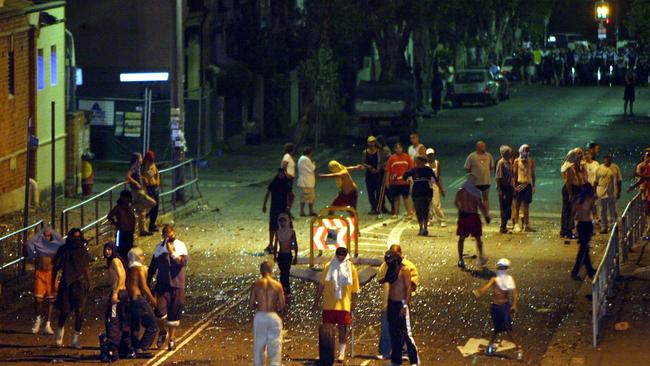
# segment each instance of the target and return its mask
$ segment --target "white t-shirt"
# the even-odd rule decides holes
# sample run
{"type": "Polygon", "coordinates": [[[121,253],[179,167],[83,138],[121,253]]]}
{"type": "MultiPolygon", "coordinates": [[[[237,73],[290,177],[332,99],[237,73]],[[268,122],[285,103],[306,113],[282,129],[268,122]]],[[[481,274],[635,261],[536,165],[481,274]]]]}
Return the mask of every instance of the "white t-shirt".
{"type": "Polygon", "coordinates": [[[618,194],[617,183],[623,180],[618,165],[612,163],[609,168],[604,165],[600,165],[596,171],[596,175],[597,187],[596,192],[598,198],[603,198],[614,197],[618,194]]]}
{"type": "Polygon", "coordinates": [[[587,173],[587,177],[588,183],[589,183],[593,186],[596,182],[596,172],[600,164],[597,161],[593,160],[589,163],[585,162],[584,165],[585,169],[587,173]]]}
{"type": "Polygon", "coordinates": [[[286,174],[291,177],[295,177],[295,162],[291,155],[289,153],[285,153],[283,157],[281,162],[281,166],[279,167],[283,168],[286,164],[286,174]]]}
{"type": "Polygon", "coordinates": [[[488,151],[483,154],[479,154],[473,151],[467,158],[464,167],[466,169],[476,178],[476,185],[491,185],[491,171],[495,169],[495,165],[494,160],[492,156],[488,151]]]}
{"type": "Polygon", "coordinates": [[[303,188],[314,188],[316,181],[315,176],[315,172],[316,166],[308,156],[302,155],[299,159],[297,164],[299,173],[297,182],[297,186],[303,188]]]}
{"type": "Polygon", "coordinates": [[[419,154],[418,155],[418,150],[419,150],[425,146],[422,144],[420,144],[416,146],[412,145],[410,145],[408,149],[408,153],[411,158],[411,159],[415,160],[415,159],[419,154]]]}

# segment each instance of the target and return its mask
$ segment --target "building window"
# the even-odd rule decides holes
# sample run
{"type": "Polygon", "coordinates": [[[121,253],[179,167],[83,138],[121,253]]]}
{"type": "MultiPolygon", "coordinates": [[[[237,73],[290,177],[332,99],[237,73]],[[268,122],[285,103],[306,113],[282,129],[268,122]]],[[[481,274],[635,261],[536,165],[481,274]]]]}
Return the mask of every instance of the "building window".
{"type": "Polygon", "coordinates": [[[52,45],[50,51],[50,78],[51,86],[56,86],[58,81],[57,55],[56,50],[56,46],[52,45]]]}
{"type": "Polygon", "coordinates": [[[10,51],[8,55],[8,92],[10,96],[14,96],[15,94],[15,55],[14,51],[10,51]]]}
{"type": "Polygon", "coordinates": [[[45,84],[44,67],[44,58],[43,49],[38,49],[37,54],[37,88],[39,91],[44,89],[45,84]]]}

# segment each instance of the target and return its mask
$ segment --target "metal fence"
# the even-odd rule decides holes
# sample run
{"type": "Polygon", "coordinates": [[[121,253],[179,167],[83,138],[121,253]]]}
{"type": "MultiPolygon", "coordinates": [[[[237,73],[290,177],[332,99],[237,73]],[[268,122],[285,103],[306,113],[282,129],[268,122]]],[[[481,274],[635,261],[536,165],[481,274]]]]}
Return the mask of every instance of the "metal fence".
{"type": "Polygon", "coordinates": [[[626,261],[633,245],[641,238],[643,232],[645,219],[644,208],[644,202],[641,194],[637,194],[627,205],[621,217],[620,221],[613,226],[605,251],[594,278],[592,282],[592,313],[593,347],[597,346],[599,333],[602,320],[607,313],[608,301],[608,297],[612,296],[614,284],[619,273],[620,267],[620,260],[626,261]]]}
{"type": "MultiPolygon", "coordinates": [[[[96,246],[103,235],[114,236],[114,227],[108,223],[107,215],[119,195],[120,191],[127,188],[126,181],[114,185],[102,192],[72,206],[64,209],[61,213],[59,227],[61,235],[65,235],[71,227],[80,227],[83,233],[93,232],[93,237],[85,236],[90,240],[94,239],[96,246]]],[[[171,212],[193,200],[201,194],[198,188],[198,175],[196,162],[193,158],[174,166],[160,170],[161,176],[161,190],[159,207],[160,213],[171,212]],[[173,188],[173,175],[180,170],[186,181],[181,185],[173,188]],[[183,192],[183,201],[179,200],[179,192],[183,192]],[[166,192],[165,187],[169,187],[166,192]]],[[[13,232],[0,238],[0,273],[4,274],[9,269],[24,261],[22,246],[25,237],[31,237],[30,232],[41,228],[44,224],[42,220],[29,226],[13,232]]]]}
{"type": "Polygon", "coordinates": [[[22,270],[24,266],[18,266],[18,264],[24,263],[24,253],[23,246],[26,238],[30,238],[39,230],[43,228],[44,224],[43,220],[39,220],[31,225],[8,234],[0,238],[0,273],[4,276],[9,269],[15,270],[18,275],[18,270],[22,270]]]}

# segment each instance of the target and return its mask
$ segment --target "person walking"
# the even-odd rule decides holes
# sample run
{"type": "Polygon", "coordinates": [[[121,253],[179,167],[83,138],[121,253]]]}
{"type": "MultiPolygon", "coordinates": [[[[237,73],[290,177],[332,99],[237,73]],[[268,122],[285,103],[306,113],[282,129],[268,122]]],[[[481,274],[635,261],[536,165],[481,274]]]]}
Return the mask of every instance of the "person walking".
{"type": "Polygon", "coordinates": [[[376,137],[376,143],[381,157],[380,161],[381,161],[380,165],[381,171],[380,186],[378,198],[377,209],[378,213],[386,213],[393,212],[393,202],[392,198],[390,194],[390,190],[385,186],[384,182],[386,174],[386,167],[388,159],[391,157],[392,153],[390,147],[386,143],[384,138],[381,134],[376,137]],[[390,205],[390,211],[386,207],[386,201],[388,201],[390,205]]]}
{"type": "Polygon", "coordinates": [[[428,162],[428,166],[430,166],[434,172],[438,180],[438,184],[433,185],[433,196],[429,211],[429,223],[432,224],[434,216],[441,227],[447,227],[444,213],[442,209],[442,198],[444,195],[444,189],[442,189],[441,165],[438,159],[436,159],[436,151],[432,148],[427,148],[426,153],[428,162]]]}
{"type": "Polygon", "coordinates": [[[303,149],[303,155],[299,158],[297,163],[299,175],[297,185],[301,190],[300,215],[303,217],[307,216],[304,211],[305,205],[308,205],[309,212],[309,216],[315,216],[314,208],[314,204],[316,196],[315,186],[316,184],[316,178],[315,174],[316,166],[312,158],[312,148],[308,146],[303,149]]]}
{"type": "Polygon", "coordinates": [[[601,221],[600,234],[608,233],[610,228],[610,218],[612,226],[616,223],[618,218],[616,206],[616,201],[620,199],[622,186],[622,178],[620,170],[617,164],[613,163],[611,154],[603,156],[603,162],[596,171],[596,194],[601,206],[600,213],[601,221]]]}
{"type": "Polygon", "coordinates": [[[411,197],[414,205],[419,227],[418,236],[428,236],[429,210],[434,192],[431,186],[438,185],[439,191],[444,193],[444,190],[439,186],[439,182],[434,172],[430,167],[426,165],[427,159],[426,155],[418,155],[415,160],[415,167],[404,174],[404,179],[411,183],[411,197]]]}
{"type": "Polygon", "coordinates": [[[536,166],[534,161],[530,154],[530,147],[526,144],[522,144],[519,149],[519,157],[515,160],[513,169],[515,196],[515,208],[514,213],[515,231],[519,231],[530,232],[535,231],[530,227],[530,222],[529,208],[536,190],[536,166]],[[520,213],[523,209],[523,218],[519,227],[516,225],[520,218],[520,213]]]}
{"type": "Polygon", "coordinates": [[[111,209],[107,216],[107,220],[116,228],[116,243],[120,257],[125,258],[129,250],[133,247],[136,224],[136,218],[132,204],[132,195],[130,191],[126,190],[122,190],[117,201],[117,205],[111,209]]]}
{"type": "Polygon", "coordinates": [[[113,362],[119,359],[132,359],[136,357],[132,344],[129,320],[129,297],[126,285],[126,271],[124,265],[123,259],[119,257],[115,243],[110,242],[104,245],[103,254],[106,260],[108,269],[108,276],[110,288],[110,294],[105,315],[105,321],[106,337],[108,344],[109,352],[105,355],[106,361],[113,362]]]}
{"type": "Polygon", "coordinates": [[[511,161],[512,149],[506,145],[502,145],[500,148],[501,157],[496,164],[496,187],[499,200],[500,213],[501,215],[500,233],[509,233],[507,226],[508,222],[512,217],[512,206],[514,191],[513,183],[514,179],[513,174],[513,169],[511,161]]]}
{"type": "Polygon", "coordinates": [[[290,184],[291,190],[289,193],[289,197],[288,212],[291,216],[291,211],[295,197],[293,191],[293,187],[294,181],[296,174],[296,164],[293,155],[295,151],[295,144],[291,143],[286,143],[284,146],[283,154],[280,168],[284,170],[288,180],[290,184]]]}
{"type": "Polygon", "coordinates": [[[59,312],[58,325],[55,337],[55,342],[58,347],[63,347],[64,327],[70,313],[74,313],[75,318],[72,348],[81,349],[80,338],[84,312],[88,293],[93,287],[90,271],[90,256],[86,248],[86,243],[79,228],[73,228],[68,232],[65,244],[58,249],[54,259],[54,263],[52,271],[52,283],[56,283],[57,275],[61,271],[61,276],[58,285],[58,290],[56,302],[56,307],[59,312]]]}
{"type": "Polygon", "coordinates": [[[369,214],[378,214],[378,207],[380,196],[380,192],[382,184],[383,171],[384,157],[377,144],[377,139],[373,136],[369,136],[367,140],[367,147],[362,153],[362,164],[365,169],[365,177],[366,189],[371,209],[369,214]]]}
{"type": "Polygon", "coordinates": [[[434,115],[437,115],[441,109],[442,103],[442,93],[444,89],[444,82],[441,74],[438,68],[436,66],[432,80],[431,85],[431,104],[434,115]]]}
{"type": "Polygon", "coordinates": [[[466,181],[456,194],[455,200],[455,204],[458,210],[457,235],[459,236],[458,247],[458,268],[465,268],[464,255],[464,243],[466,238],[470,236],[475,238],[479,255],[478,265],[483,266],[487,263],[487,259],[484,255],[483,251],[482,232],[482,226],[479,214],[479,210],[483,213],[486,223],[490,223],[491,219],[487,210],[481,198],[481,192],[476,186],[475,176],[469,174],[466,181]]]}
{"type": "Polygon", "coordinates": [[[472,292],[477,299],[491,289],[493,290],[493,296],[490,311],[493,325],[488,346],[485,353],[489,356],[494,355],[495,349],[494,345],[496,337],[499,333],[506,333],[517,349],[517,360],[523,360],[523,351],[521,347],[515,340],[513,335],[512,318],[512,313],[516,312],[518,308],[518,291],[513,277],[507,273],[512,263],[506,258],[501,258],[497,263],[497,271],[496,276],[491,277],[489,281],[481,288],[472,292]],[[512,295],[512,304],[510,301],[510,295],[512,295]]]}
{"type": "Polygon", "coordinates": [[[579,250],[577,255],[575,264],[571,272],[571,276],[574,280],[583,281],[579,274],[583,264],[587,271],[587,275],[592,278],[595,276],[596,272],[592,265],[590,257],[589,248],[590,241],[593,234],[593,208],[595,204],[595,199],[592,186],[588,183],[584,183],[581,191],[577,196],[575,201],[576,209],[576,220],[578,221],[577,228],[578,234],[579,250]]]}
{"type": "Polygon", "coordinates": [[[24,248],[28,258],[33,259],[34,265],[34,308],[35,318],[32,333],[37,334],[44,323],[43,334],[52,335],[54,332],[51,327],[51,323],[54,307],[54,303],[57,297],[57,289],[56,282],[52,280],[53,261],[58,250],[64,243],[63,238],[50,227],[46,226],[38,232],[29,241],[25,243],[24,248]],[[43,308],[45,303],[47,303],[47,311],[45,317],[43,317],[43,308]]]}
{"type": "Polygon", "coordinates": [[[562,177],[564,183],[562,189],[562,204],[561,227],[560,235],[568,239],[576,239],[573,231],[575,227],[575,198],[579,196],[586,181],[586,175],[580,164],[583,156],[583,152],[581,148],[573,148],[567,155],[560,169],[562,177]]]}
{"type": "Polygon", "coordinates": [[[489,213],[489,190],[491,183],[491,172],[495,170],[495,163],[492,155],[488,152],[486,143],[482,141],[478,141],[476,144],[476,151],[469,154],[465,162],[464,167],[467,173],[474,176],[477,187],[481,192],[481,196],[483,201],[483,204],[489,213]]]}
{"type": "Polygon", "coordinates": [[[628,106],[629,104],[629,116],[634,116],[633,107],[635,100],[636,75],[633,69],[629,67],[625,75],[624,103],[624,117],[627,117],[628,106]]]}
{"type": "MultiPolygon", "coordinates": [[[[377,356],[378,359],[391,359],[391,339],[388,321],[387,311],[389,295],[389,284],[384,281],[385,278],[388,271],[388,266],[385,260],[380,266],[377,273],[377,280],[383,289],[382,303],[379,344],[378,345],[379,353],[377,356]]],[[[389,249],[390,251],[398,253],[402,259],[401,263],[403,270],[407,270],[410,271],[411,279],[411,289],[414,293],[420,283],[419,280],[419,274],[415,264],[405,257],[399,244],[392,244],[389,249]]],[[[405,349],[405,343],[402,349],[405,349]]]]}
{"type": "Polygon", "coordinates": [[[154,199],[155,203],[151,208],[147,215],[149,219],[148,230],[149,233],[157,232],[158,228],[156,225],[159,209],[159,200],[160,174],[155,161],[155,154],[151,149],[145,153],[143,161],[142,172],[142,179],[143,183],[146,188],[146,192],[148,196],[154,199]]]}
{"type": "Polygon", "coordinates": [[[271,253],[273,248],[276,232],[278,229],[278,219],[280,214],[289,212],[290,199],[289,195],[291,191],[291,184],[284,169],[279,169],[276,175],[267,187],[267,190],[264,198],[262,210],[263,214],[267,212],[267,203],[270,196],[271,202],[269,213],[269,242],[265,250],[267,253],[271,253]]]}
{"type": "Polygon", "coordinates": [[[320,306],[321,295],[323,297],[322,312],[322,322],[325,324],[334,324],[338,325],[339,335],[339,340],[338,361],[344,361],[346,356],[347,334],[348,327],[352,326],[352,319],[351,314],[355,309],[360,286],[357,270],[348,254],[347,248],[343,247],[338,247],[332,260],[326,264],[322,271],[314,302],[313,308],[316,309],[320,306]]]}
{"type": "Polygon", "coordinates": [[[135,353],[141,354],[149,350],[155,339],[158,329],[152,305],[155,307],[158,303],[147,283],[148,272],[144,260],[144,253],[140,247],[134,247],[128,253],[128,264],[127,287],[130,298],[130,320],[132,339],[132,344],[136,348],[135,353]],[[139,333],[141,324],[145,329],[143,334],[140,338],[139,333]]]}
{"type": "Polygon", "coordinates": [[[420,362],[416,345],[412,335],[409,310],[412,292],[412,275],[410,270],[406,269],[402,262],[402,257],[398,252],[389,250],[385,254],[384,259],[387,266],[387,272],[382,282],[388,283],[389,288],[389,292],[387,308],[387,314],[391,343],[391,365],[402,365],[402,347],[405,342],[409,361],[413,365],[420,365],[420,362]]]}
{"type": "Polygon", "coordinates": [[[262,366],[266,365],[266,354],[268,352],[269,366],[281,366],[282,362],[282,331],[283,325],[278,313],[284,310],[285,306],[285,299],[282,285],[272,277],[272,265],[266,261],[260,265],[260,270],[261,278],[257,279],[251,288],[249,302],[249,307],[255,311],[253,323],[254,344],[253,347],[253,366],[262,366]]]}
{"type": "Polygon", "coordinates": [[[156,280],[154,291],[156,298],[156,306],[155,313],[159,321],[159,335],[157,343],[157,348],[161,349],[168,335],[168,350],[173,351],[176,347],[176,329],[180,326],[180,322],[185,300],[186,274],[186,269],[188,261],[188,253],[186,244],[177,239],[175,229],[170,225],[165,225],[162,231],[163,239],[155,248],[149,268],[148,279],[149,284],[155,276],[156,280]]]}
{"type": "Polygon", "coordinates": [[[411,158],[408,154],[404,153],[402,145],[399,142],[395,144],[395,152],[388,160],[386,165],[385,184],[386,188],[390,190],[390,194],[393,202],[393,217],[397,218],[399,214],[400,197],[402,197],[406,211],[406,216],[410,219],[412,216],[412,209],[408,198],[409,194],[409,182],[404,179],[403,175],[408,171],[413,168],[414,164],[411,158]]]}
{"type": "Polygon", "coordinates": [[[291,265],[297,264],[298,251],[296,235],[290,221],[290,217],[286,213],[282,213],[278,218],[278,227],[273,250],[273,257],[280,270],[280,281],[284,290],[284,294],[288,297],[291,297],[290,274],[291,265]],[[294,255],[291,254],[293,250],[294,255]]]}
{"type": "MultiPolygon", "coordinates": [[[[133,200],[132,201],[136,213],[139,235],[144,236],[153,235],[147,231],[145,227],[145,223],[148,213],[156,203],[156,201],[146,193],[144,183],[142,177],[142,168],[143,160],[142,156],[138,151],[132,154],[131,165],[126,175],[126,180],[130,188],[133,200]]],[[[125,256],[128,250],[122,254],[125,256]]]]}

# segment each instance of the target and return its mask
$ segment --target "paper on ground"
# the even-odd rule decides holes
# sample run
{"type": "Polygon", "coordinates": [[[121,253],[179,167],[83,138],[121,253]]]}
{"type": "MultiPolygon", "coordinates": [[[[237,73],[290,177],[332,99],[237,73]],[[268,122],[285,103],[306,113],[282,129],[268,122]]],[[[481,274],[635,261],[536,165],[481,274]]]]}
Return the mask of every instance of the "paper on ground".
{"type": "MultiPolygon", "coordinates": [[[[470,338],[464,346],[457,346],[458,349],[464,357],[467,357],[477,353],[482,352],[486,349],[489,343],[489,340],[480,338],[470,338]]],[[[500,352],[516,348],[516,345],[511,342],[505,341],[502,341],[495,343],[495,352],[500,352]]]]}

